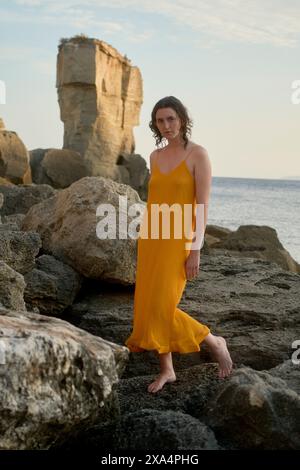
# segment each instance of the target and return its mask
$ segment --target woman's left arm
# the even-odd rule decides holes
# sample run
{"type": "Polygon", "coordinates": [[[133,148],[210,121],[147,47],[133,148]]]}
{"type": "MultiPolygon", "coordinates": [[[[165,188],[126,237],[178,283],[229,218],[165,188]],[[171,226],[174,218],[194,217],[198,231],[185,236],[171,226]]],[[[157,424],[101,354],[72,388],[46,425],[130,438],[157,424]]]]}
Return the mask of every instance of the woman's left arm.
{"type": "Polygon", "coordinates": [[[196,242],[192,242],[192,248],[186,262],[186,274],[188,279],[191,279],[199,273],[200,255],[200,249],[201,249],[208,218],[208,208],[211,188],[212,172],[210,160],[207,152],[205,148],[199,146],[195,152],[194,159],[195,164],[194,169],[195,186],[197,210],[196,242]]]}

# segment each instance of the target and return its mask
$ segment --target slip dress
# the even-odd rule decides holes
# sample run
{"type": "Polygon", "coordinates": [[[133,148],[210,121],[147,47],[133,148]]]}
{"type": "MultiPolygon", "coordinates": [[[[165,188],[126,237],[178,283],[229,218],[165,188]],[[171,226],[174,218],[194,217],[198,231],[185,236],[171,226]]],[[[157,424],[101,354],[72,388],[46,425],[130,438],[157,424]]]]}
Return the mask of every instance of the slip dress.
{"type": "MultiPolygon", "coordinates": [[[[148,183],[148,198],[144,217],[141,224],[137,245],[137,262],[133,314],[133,325],[132,332],[124,343],[131,352],[141,352],[145,350],[156,350],[159,354],[171,352],[187,353],[200,351],[200,344],[210,332],[209,328],[196,320],[177,306],[182,296],[187,280],[185,268],[185,262],[190,252],[190,248],[187,249],[186,242],[192,242],[191,231],[184,232],[183,226],[181,238],[175,238],[174,233],[175,227],[174,223],[175,215],[170,210],[170,234],[169,238],[163,238],[163,233],[161,228],[156,239],[151,236],[151,204],[161,204],[165,203],[171,206],[176,202],[183,209],[185,204],[190,204],[192,209],[190,230],[195,230],[195,206],[196,202],[195,189],[195,181],[186,164],[189,151],[185,158],[172,170],[167,173],[161,172],[156,161],[158,154],[153,163],[153,170],[148,183]],[[148,238],[141,237],[146,227],[148,227],[148,238]]],[[[183,217],[180,223],[184,224],[183,217]]]]}

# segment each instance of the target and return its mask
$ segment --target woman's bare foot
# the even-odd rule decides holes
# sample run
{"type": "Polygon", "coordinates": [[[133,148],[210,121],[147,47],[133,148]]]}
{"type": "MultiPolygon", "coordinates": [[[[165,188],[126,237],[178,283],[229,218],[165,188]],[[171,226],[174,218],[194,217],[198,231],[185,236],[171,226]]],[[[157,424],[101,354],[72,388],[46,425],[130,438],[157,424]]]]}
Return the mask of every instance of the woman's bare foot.
{"type": "Polygon", "coordinates": [[[154,382],[151,383],[148,387],[148,392],[153,393],[157,392],[158,390],[162,389],[165,384],[166,383],[170,383],[176,381],[176,376],[174,371],[168,371],[164,372],[161,372],[154,382]]]}
{"type": "Polygon", "coordinates": [[[224,378],[230,375],[232,369],[233,363],[229,352],[227,348],[227,344],[225,339],[221,336],[215,336],[210,334],[206,337],[207,343],[213,356],[219,364],[219,378],[224,378]]]}

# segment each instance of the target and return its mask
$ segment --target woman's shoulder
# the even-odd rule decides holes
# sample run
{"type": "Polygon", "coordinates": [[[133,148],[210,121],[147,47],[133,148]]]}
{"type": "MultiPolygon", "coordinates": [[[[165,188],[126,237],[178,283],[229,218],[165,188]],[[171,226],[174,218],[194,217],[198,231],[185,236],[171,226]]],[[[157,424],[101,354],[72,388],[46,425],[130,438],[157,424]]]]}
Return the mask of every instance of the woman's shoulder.
{"type": "Polygon", "coordinates": [[[208,153],[206,149],[206,148],[201,145],[197,144],[196,143],[192,151],[191,149],[190,155],[190,159],[193,170],[193,174],[196,170],[197,167],[199,171],[204,171],[205,169],[210,167],[210,161],[208,153]]]}
{"type": "Polygon", "coordinates": [[[196,143],[193,143],[193,151],[192,153],[197,156],[201,156],[208,155],[207,149],[201,145],[196,143]]]}
{"type": "Polygon", "coordinates": [[[193,147],[195,150],[197,147],[198,151],[206,151],[206,149],[201,145],[195,142],[189,141],[190,147],[191,148],[193,147]]]}

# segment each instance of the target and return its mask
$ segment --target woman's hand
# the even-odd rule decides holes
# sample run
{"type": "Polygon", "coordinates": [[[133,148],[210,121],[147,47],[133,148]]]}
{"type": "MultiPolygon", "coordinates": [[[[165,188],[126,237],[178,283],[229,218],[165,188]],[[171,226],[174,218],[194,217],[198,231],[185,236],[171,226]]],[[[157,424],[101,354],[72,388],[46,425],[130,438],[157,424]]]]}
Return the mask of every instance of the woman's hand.
{"type": "Polygon", "coordinates": [[[191,280],[198,275],[199,271],[200,259],[200,250],[191,250],[185,262],[185,264],[186,276],[188,280],[191,280]]]}

